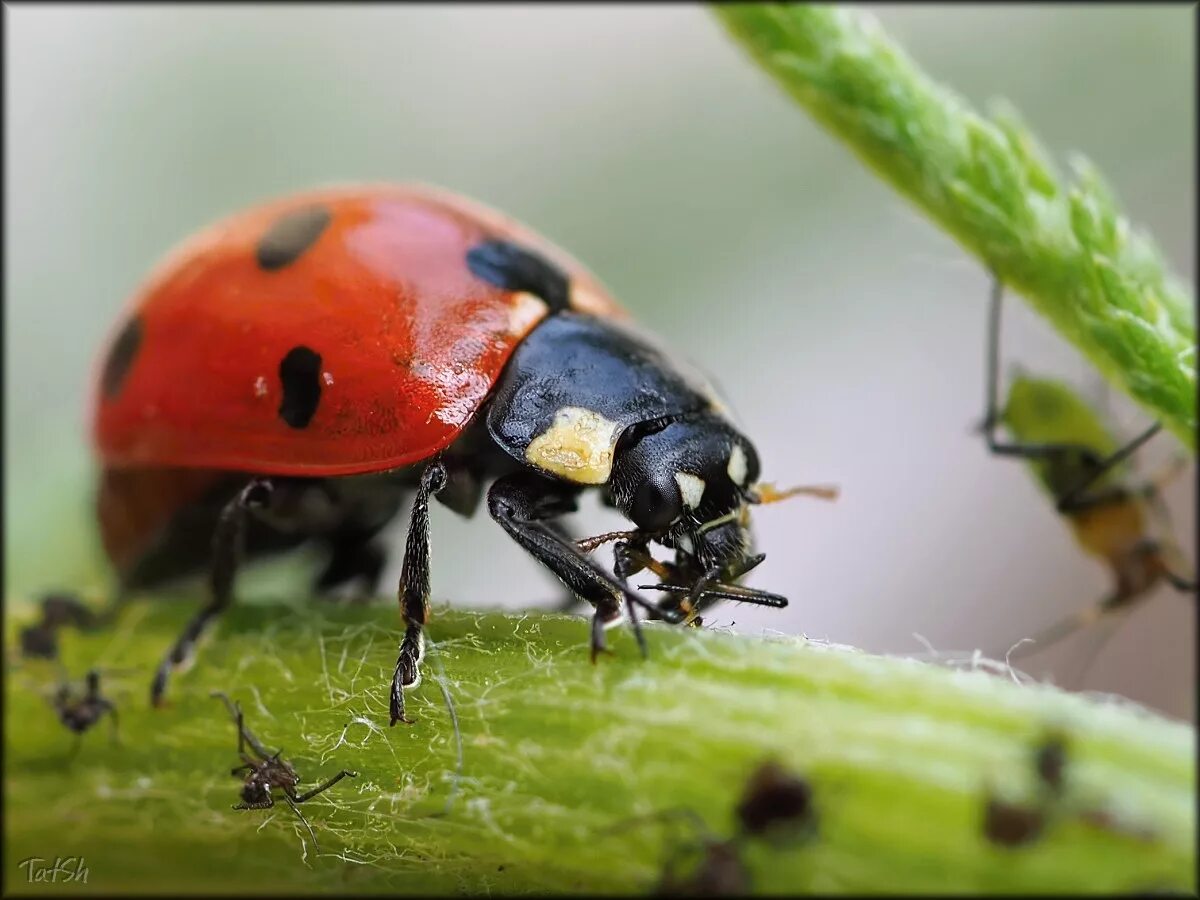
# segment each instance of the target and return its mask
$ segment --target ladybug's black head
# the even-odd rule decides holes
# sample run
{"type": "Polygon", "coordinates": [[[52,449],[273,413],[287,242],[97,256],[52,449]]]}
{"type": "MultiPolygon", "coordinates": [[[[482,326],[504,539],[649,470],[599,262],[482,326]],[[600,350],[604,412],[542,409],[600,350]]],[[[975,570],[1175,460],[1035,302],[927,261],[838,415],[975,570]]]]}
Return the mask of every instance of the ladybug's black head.
{"type": "Polygon", "coordinates": [[[639,436],[618,447],[610,484],[614,504],[643,531],[656,534],[656,540],[693,558],[701,572],[741,561],[749,551],[749,487],[759,476],[759,460],[752,444],[723,419],[712,413],[672,421],[660,430],[639,436]]]}

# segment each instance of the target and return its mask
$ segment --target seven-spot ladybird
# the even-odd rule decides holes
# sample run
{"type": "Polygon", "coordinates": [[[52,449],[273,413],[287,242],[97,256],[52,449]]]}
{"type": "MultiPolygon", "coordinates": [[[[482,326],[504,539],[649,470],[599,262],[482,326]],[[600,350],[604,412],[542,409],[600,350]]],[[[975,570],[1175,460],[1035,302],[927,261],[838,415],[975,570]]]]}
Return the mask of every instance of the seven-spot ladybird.
{"type": "Polygon", "coordinates": [[[99,364],[93,437],[103,470],[97,506],[104,546],[119,576],[119,593],[208,567],[212,595],[165,656],[152,684],[152,701],[161,702],[169,673],[189,656],[206,625],[229,604],[238,560],[316,539],[332,550],[319,587],[378,577],[384,560],[375,536],[413,493],[399,596],[406,627],[391,688],[391,723],[404,719],[403,689],[418,683],[429,592],[429,501],[432,496],[463,516],[475,511],[487,482],[487,511],[519,544],[593,607],[592,654],[604,648],[603,630],[639,605],[674,620],[705,596],[784,605],[785,599],[732,584],[762,558],[751,554],[747,505],[783,496],[756,486],[760,459],[704,379],[632,327],[624,311],[580,264],[523,226],[473,202],[423,186],[367,186],[324,190],[258,206],[211,227],[173,253],[132,299],[99,364]],[[592,487],[636,525],[624,548],[634,561],[615,577],[593,562],[556,522],[592,487]],[[675,551],[671,574],[692,601],[651,605],[623,583],[628,574],[648,566],[651,541],[675,551]]]}
{"type": "Polygon", "coordinates": [[[1135,484],[1126,465],[1131,455],[1162,428],[1158,422],[1121,447],[1096,414],[1066,386],[1056,381],[1023,375],[1013,380],[1004,409],[997,406],[1000,324],[1003,284],[994,278],[990,302],[986,354],[986,409],[982,429],[988,450],[995,455],[1027,459],[1043,488],[1055,499],[1057,509],[1068,521],[1083,550],[1103,560],[1113,573],[1113,591],[1099,603],[1050,626],[1027,646],[1008,652],[1011,660],[1050,644],[1114,612],[1126,610],[1165,582],[1181,592],[1196,592],[1195,576],[1187,572],[1182,553],[1171,537],[1159,492],[1162,483],[1175,472],[1167,469],[1162,476],[1135,484]],[[996,439],[995,428],[1002,423],[1016,440],[1006,444],[996,439]]]}

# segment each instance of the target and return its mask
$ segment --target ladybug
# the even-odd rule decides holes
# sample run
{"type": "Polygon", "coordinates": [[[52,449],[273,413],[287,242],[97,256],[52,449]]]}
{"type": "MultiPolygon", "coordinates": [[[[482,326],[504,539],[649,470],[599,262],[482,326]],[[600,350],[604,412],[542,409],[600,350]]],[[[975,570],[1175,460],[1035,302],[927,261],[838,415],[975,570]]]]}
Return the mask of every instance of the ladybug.
{"type": "Polygon", "coordinates": [[[361,186],[322,190],[267,203],[215,224],[174,251],[132,298],[105,351],[95,379],[93,438],[102,471],[96,502],[103,545],[118,577],[118,595],[207,569],[212,592],[160,663],[151,688],[152,703],[161,704],[170,673],[190,657],[202,632],[230,604],[239,561],[315,541],[330,551],[319,590],[361,579],[373,588],[385,561],[376,535],[412,499],[398,598],[405,626],[390,693],[391,724],[405,720],[404,689],[418,684],[430,588],[429,507],[431,498],[468,517],[485,497],[489,515],[574,594],[592,604],[591,654],[604,650],[604,631],[641,606],[657,618],[678,621],[708,603],[730,598],[782,607],[787,599],[735,584],[763,556],[752,554],[747,505],[783,496],[758,485],[759,457],[705,379],[639,331],[596,278],[568,255],[520,224],[472,201],[425,186],[361,186]],[[613,574],[587,555],[600,541],[575,543],[557,522],[591,488],[636,526],[620,534],[613,574]],[[645,568],[659,575],[671,602],[649,603],[625,583],[645,568]],[[651,542],[676,552],[671,564],[650,556],[651,542]]]}

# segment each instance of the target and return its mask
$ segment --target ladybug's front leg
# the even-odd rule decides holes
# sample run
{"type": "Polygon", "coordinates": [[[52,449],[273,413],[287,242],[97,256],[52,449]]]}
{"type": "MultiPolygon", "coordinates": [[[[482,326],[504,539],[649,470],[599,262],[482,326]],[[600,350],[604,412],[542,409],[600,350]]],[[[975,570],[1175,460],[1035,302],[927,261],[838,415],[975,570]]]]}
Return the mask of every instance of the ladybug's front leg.
{"type": "Polygon", "coordinates": [[[161,663],[152,683],[151,701],[154,706],[161,705],[169,675],[190,657],[198,640],[210,622],[218,616],[231,602],[234,577],[243,551],[247,516],[251,510],[263,509],[268,505],[274,486],[269,479],[255,478],[225,506],[220,515],[214,535],[211,569],[211,595],[208,603],[187,625],[161,663]]]}
{"type": "MultiPolygon", "coordinates": [[[[594,606],[591,644],[593,660],[604,648],[603,630],[619,621],[622,600],[628,603],[633,624],[637,627],[634,604],[652,608],[649,603],[601,569],[575,544],[551,528],[545,520],[574,510],[577,488],[564,486],[526,473],[516,473],[497,480],[488,492],[488,508],[493,518],[528,552],[549,569],[573,592],[594,606]]],[[[645,653],[645,644],[639,641],[645,653]]]]}
{"type": "Polygon", "coordinates": [[[402,570],[399,597],[402,615],[407,625],[392,682],[390,701],[390,725],[394,726],[397,721],[411,722],[405,715],[403,689],[417,685],[420,679],[419,665],[424,653],[423,626],[427,619],[430,584],[429,543],[429,499],[445,488],[448,481],[447,469],[441,461],[434,461],[425,469],[413,504],[402,570]]]}

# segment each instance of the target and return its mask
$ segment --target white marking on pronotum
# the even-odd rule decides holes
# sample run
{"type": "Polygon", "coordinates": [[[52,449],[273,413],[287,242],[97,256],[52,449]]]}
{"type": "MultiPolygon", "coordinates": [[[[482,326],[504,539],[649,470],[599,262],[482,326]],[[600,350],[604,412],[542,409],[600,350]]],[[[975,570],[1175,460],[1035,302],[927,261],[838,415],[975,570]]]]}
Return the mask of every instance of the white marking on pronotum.
{"type": "Polygon", "coordinates": [[[698,508],[702,500],[706,485],[703,479],[690,473],[676,472],[674,477],[680,489],[683,504],[690,509],[698,508]]]}
{"type": "Polygon", "coordinates": [[[743,485],[746,479],[748,472],[748,467],[745,453],[740,444],[734,444],[729,456],[727,468],[728,475],[733,483],[739,487],[743,485]]]}
{"type": "Polygon", "coordinates": [[[525,457],[531,464],[573,482],[583,484],[601,484],[606,482],[611,474],[614,452],[621,426],[594,411],[579,407],[566,407],[559,409],[553,422],[546,431],[534,438],[526,448],[525,457]]]}
{"type": "Polygon", "coordinates": [[[508,314],[507,328],[510,335],[518,339],[524,337],[548,312],[548,308],[544,301],[529,292],[518,292],[513,295],[508,314]]]}

